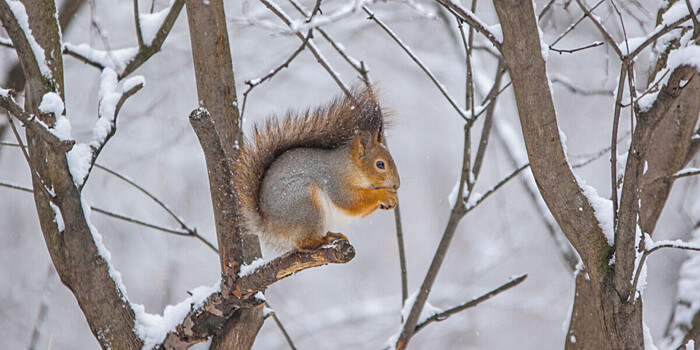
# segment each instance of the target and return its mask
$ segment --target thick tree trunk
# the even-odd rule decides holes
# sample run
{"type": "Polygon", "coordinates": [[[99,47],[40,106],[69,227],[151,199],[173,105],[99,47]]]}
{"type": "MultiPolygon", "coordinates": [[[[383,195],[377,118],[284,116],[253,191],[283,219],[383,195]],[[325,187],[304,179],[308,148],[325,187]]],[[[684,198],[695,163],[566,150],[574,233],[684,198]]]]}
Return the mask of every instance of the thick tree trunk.
{"type": "MultiPolygon", "coordinates": [[[[210,166],[210,159],[207,159],[211,193],[214,207],[222,269],[222,291],[235,278],[241,263],[249,263],[262,255],[257,237],[247,235],[238,224],[238,201],[231,187],[231,178],[235,175],[234,160],[237,156],[238,145],[242,142],[241,124],[237,101],[234,75],[223,3],[221,0],[211,0],[207,5],[198,0],[188,0],[186,3],[198,95],[201,107],[207,108],[215,122],[215,126],[223,151],[224,158],[217,161],[229,163],[222,167],[214,168],[210,166]]],[[[261,308],[247,308],[236,311],[223,328],[212,341],[211,349],[250,349],[264,320],[261,308]]]]}

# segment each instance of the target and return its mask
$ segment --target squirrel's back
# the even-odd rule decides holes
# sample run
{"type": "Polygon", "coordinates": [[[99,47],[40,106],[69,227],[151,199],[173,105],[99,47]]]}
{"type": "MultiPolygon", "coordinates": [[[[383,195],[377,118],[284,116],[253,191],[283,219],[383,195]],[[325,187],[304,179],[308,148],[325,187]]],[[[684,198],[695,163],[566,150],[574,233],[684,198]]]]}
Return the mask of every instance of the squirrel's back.
{"type": "MultiPolygon", "coordinates": [[[[256,125],[253,130],[253,137],[245,142],[241,150],[234,179],[234,184],[240,200],[241,219],[245,227],[253,233],[260,234],[270,230],[281,230],[286,225],[294,225],[296,220],[309,224],[308,217],[314,215],[312,203],[300,203],[310,200],[310,196],[301,196],[299,191],[307,191],[313,187],[311,183],[319,176],[323,176],[322,162],[332,158],[324,157],[324,153],[337,151],[349,144],[359,132],[369,132],[381,139],[383,137],[384,125],[383,113],[371,89],[352,89],[351,95],[334,99],[329,105],[299,113],[289,113],[283,120],[270,119],[261,127],[256,125]],[[261,186],[266,186],[266,193],[275,195],[277,204],[274,209],[267,206],[261,211],[261,186]],[[285,168],[286,174],[297,172],[309,172],[308,176],[282,176],[283,172],[275,172],[274,179],[265,179],[267,170],[275,166],[285,168]],[[297,211],[293,217],[288,218],[287,222],[278,219],[283,215],[274,211],[281,208],[297,211]],[[303,154],[304,160],[302,164],[292,159],[303,154]],[[279,217],[266,220],[265,215],[275,215],[279,217]],[[314,157],[318,157],[318,164],[314,164],[314,157]],[[305,148],[312,152],[300,151],[305,148]],[[283,227],[269,227],[275,225],[283,227]]],[[[276,243],[266,239],[266,243],[282,247],[284,242],[276,243]]],[[[267,202],[273,202],[268,197],[267,202]]]]}

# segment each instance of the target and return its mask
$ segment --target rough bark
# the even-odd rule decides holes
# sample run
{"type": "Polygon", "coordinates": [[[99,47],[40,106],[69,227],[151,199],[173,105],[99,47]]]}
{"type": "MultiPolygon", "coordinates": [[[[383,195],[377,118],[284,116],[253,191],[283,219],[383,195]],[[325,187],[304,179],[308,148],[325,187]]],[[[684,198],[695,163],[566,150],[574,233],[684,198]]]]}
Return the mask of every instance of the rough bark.
{"type": "MultiPolygon", "coordinates": [[[[97,248],[84,213],[79,190],[75,185],[68,169],[65,153],[48,145],[40,135],[28,129],[27,134],[31,170],[37,174],[33,179],[35,201],[40,223],[49,252],[62,282],[73,292],[95,336],[103,348],[140,348],[141,342],[133,332],[134,320],[133,312],[109,273],[109,267],[97,248]],[[53,200],[61,214],[65,229],[59,232],[55,213],[51,206],[53,200]],[[55,195],[55,199],[48,198],[45,191],[38,190],[39,186],[47,186],[55,195]]],[[[56,117],[38,113],[37,108],[46,92],[54,92],[63,97],[63,68],[58,23],[55,16],[56,9],[53,1],[23,1],[27,13],[32,34],[44,51],[47,64],[51,72],[51,78],[43,76],[25,36],[6,2],[0,3],[0,18],[15,47],[27,81],[26,87],[25,110],[29,113],[35,114],[47,125],[53,125],[56,117]]]]}
{"type": "MultiPolygon", "coordinates": [[[[247,236],[238,224],[237,215],[238,201],[231,185],[235,169],[232,165],[237,157],[238,145],[242,143],[241,122],[237,106],[235,82],[224,9],[222,0],[212,0],[208,4],[195,0],[188,0],[186,2],[198,96],[200,107],[206,108],[211,114],[221,151],[217,160],[207,156],[207,165],[209,172],[210,188],[214,209],[222,268],[222,289],[227,290],[237,274],[242,263],[251,261],[261,256],[259,243],[256,237],[247,236]]],[[[250,349],[263,321],[261,309],[248,308],[236,312],[224,328],[213,340],[212,349],[222,349],[226,348],[243,349],[250,349]]]]}
{"type": "Polygon", "coordinates": [[[244,328],[257,325],[257,312],[250,311],[260,311],[264,300],[256,297],[257,293],[263,291],[270,285],[305,269],[330,264],[338,264],[350,262],[355,256],[355,249],[347,240],[336,240],[329,245],[310,251],[301,252],[295,251],[286,254],[258,268],[254,271],[237,279],[231,287],[231,293],[220,292],[210,296],[200,308],[191,310],[176,330],[168,334],[163,345],[157,348],[178,349],[185,349],[194,344],[205,341],[213,334],[225,334],[225,336],[215,336],[211,345],[226,349],[239,349],[253,343],[258,329],[248,330],[244,328]]]}
{"type": "Polygon", "coordinates": [[[544,60],[542,56],[537,24],[532,1],[498,1],[494,3],[505,37],[500,49],[509,67],[529,159],[534,177],[544,200],[566,236],[580,255],[586,270],[577,280],[586,282],[577,288],[572,325],[581,329],[572,328],[569,335],[577,338],[577,343],[567,342],[567,348],[589,348],[604,349],[643,348],[641,320],[641,302],[630,304],[625,296],[619,296],[611,285],[611,267],[608,263],[612,251],[604,236],[589,202],[578,183],[565,157],[562,146],[544,60]]]}
{"type": "Polygon", "coordinates": [[[545,63],[540,53],[540,40],[532,3],[528,1],[498,1],[494,4],[504,32],[504,40],[501,46],[501,50],[509,68],[531,168],[539,189],[547,205],[569,240],[579,253],[593,280],[601,281],[606,275],[610,248],[595,217],[594,212],[572,172],[564,154],[552,98],[548,83],[545,63]]]}

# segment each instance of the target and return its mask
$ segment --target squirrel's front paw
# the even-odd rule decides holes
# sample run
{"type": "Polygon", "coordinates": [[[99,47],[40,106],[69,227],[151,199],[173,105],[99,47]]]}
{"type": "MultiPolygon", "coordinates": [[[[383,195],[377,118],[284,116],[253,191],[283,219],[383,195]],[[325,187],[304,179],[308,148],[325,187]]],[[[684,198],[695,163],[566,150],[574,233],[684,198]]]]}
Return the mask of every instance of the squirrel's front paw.
{"type": "Polygon", "coordinates": [[[380,209],[387,210],[389,210],[395,208],[397,204],[397,200],[396,193],[394,190],[389,190],[385,191],[387,192],[385,196],[380,200],[380,209]]]}

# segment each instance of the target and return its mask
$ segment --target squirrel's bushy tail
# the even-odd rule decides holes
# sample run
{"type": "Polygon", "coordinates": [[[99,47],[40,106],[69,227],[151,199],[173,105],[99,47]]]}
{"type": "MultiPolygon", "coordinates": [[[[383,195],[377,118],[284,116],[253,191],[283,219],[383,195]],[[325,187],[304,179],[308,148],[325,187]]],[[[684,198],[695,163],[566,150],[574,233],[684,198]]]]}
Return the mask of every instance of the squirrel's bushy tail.
{"type": "Polygon", "coordinates": [[[258,200],[261,184],[265,171],[276,158],[286,151],[294,148],[303,147],[333,149],[350,142],[358,131],[366,130],[377,134],[381,141],[383,137],[384,125],[383,112],[372,89],[355,87],[351,91],[351,97],[347,96],[337,97],[328,105],[300,113],[288,113],[282,121],[272,118],[268,119],[264,126],[254,125],[252,138],[247,138],[241,150],[234,179],[234,186],[240,200],[241,218],[245,227],[253,233],[258,234],[264,230],[264,219],[259,210],[258,200]]]}

